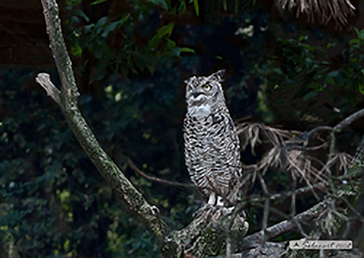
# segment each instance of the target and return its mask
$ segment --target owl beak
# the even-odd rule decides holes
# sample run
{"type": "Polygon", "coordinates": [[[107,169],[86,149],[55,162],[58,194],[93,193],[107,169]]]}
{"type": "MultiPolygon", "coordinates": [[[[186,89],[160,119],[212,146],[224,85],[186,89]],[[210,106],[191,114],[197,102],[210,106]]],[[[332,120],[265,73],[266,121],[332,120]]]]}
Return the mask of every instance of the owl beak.
{"type": "Polygon", "coordinates": [[[196,92],[196,90],[195,88],[192,94],[195,99],[199,94],[196,92]]]}

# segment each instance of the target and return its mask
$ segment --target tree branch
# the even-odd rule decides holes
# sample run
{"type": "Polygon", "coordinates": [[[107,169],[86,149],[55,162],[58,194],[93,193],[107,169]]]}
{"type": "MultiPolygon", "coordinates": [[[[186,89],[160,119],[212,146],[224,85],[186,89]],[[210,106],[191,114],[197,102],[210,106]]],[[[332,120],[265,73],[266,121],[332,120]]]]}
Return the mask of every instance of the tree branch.
{"type": "Polygon", "coordinates": [[[77,98],[79,95],[71,65],[71,61],[67,52],[61,29],[61,23],[58,14],[58,6],[55,0],[42,0],[43,9],[52,52],[61,79],[62,87],[60,92],[50,81],[48,75],[43,73],[38,75],[36,80],[59,105],[63,112],[68,123],[85,152],[98,170],[131,212],[139,218],[142,222],[158,239],[162,240],[167,232],[167,226],[160,216],[159,211],[155,206],[151,206],[135,188],[106,153],[100,146],[84,118],[82,116],[77,104],[77,98]]]}
{"type": "Polygon", "coordinates": [[[265,232],[265,236],[262,234],[262,230],[256,233],[248,236],[244,239],[242,246],[242,250],[248,250],[257,247],[262,241],[264,237],[266,237],[267,240],[272,239],[288,232],[297,227],[297,224],[293,221],[295,220],[301,222],[309,222],[320,214],[323,210],[329,206],[331,202],[328,200],[324,200],[306,211],[299,214],[295,216],[293,220],[285,220],[273,226],[267,228],[265,232]]]}
{"type": "Polygon", "coordinates": [[[354,113],[348,117],[346,118],[334,127],[333,130],[335,132],[339,132],[346,126],[350,124],[355,120],[363,116],[364,116],[364,109],[362,109],[354,113]]]}
{"type": "Polygon", "coordinates": [[[45,73],[39,73],[36,78],[36,82],[40,84],[47,92],[47,95],[52,97],[55,102],[59,105],[60,105],[60,95],[61,91],[57,89],[55,85],[50,81],[50,77],[49,74],[45,73]]]}
{"type": "Polygon", "coordinates": [[[198,188],[196,185],[192,184],[188,184],[170,181],[155,177],[148,175],[140,170],[129,158],[127,158],[127,162],[134,172],[143,177],[151,181],[157,182],[163,184],[173,186],[183,187],[190,188],[198,188]]]}

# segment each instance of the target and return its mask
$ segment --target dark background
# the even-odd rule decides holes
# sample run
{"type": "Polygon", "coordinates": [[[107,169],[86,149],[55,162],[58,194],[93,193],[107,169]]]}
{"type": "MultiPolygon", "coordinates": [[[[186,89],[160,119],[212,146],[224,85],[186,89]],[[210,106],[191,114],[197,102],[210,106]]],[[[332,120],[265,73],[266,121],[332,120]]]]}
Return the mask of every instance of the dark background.
{"type": "MultiPolygon", "coordinates": [[[[227,70],[224,87],[229,108],[235,121],[262,122],[285,129],[308,130],[318,125],[334,125],[346,116],[363,107],[364,80],[363,65],[364,26],[362,17],[363,3],[352,1],[357,8],[355,17],[351,17],[348,24],[339,28],[333,20],[326,25],[306,22],[305,17],[283,16],[271,1],[140,1],[104,1],[59,1],[64,32],[80,92],[79,104],[84,116],[103,147],[150,203],[160,208],[165,219],[173,229],[183,228],[191,221],[193,212],[202,204],[199,193],[188,188],[166,186],[137,176],[127,165],[126,156],[147,174],[173,181],[190,183],[183,159],[182,124],[185,110],[183,81],[193,74],[208,74],[222,68],[227,70]]],[[[139,221],[129,214],[85,155],[66,122],[58,106],[34,80],[38,72],[49,72],[55,85],[60,85],[49,49],[40,1],[0,1],[0,257],[159,257],[159,248],[139,221]]],[[[357,122],[340,134],[338,147],[352,155],[364,127],[357,122]]],[[[271,191],[287,190],[289,174],[267,174],[271,191]]],[[[254,156],[248,148],[241,157],[246,165],[256,163],[264,153],[264,148],[258,146],[254,156]]],[[[261,211],[253,209],[250,213],[251,233],[259,229],[261,211]]],[[[315,201],[311,196],[298,203],[297,212],[302,211],[315,201]]],[[[271,214],[271,223],[280,219],[271,214]]]]}

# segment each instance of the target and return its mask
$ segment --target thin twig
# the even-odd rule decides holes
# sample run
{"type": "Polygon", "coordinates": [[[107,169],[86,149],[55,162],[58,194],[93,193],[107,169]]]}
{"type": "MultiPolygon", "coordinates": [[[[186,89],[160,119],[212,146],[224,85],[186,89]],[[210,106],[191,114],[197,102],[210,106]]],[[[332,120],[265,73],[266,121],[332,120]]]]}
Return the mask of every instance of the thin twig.
{"type": "Polygon", "coordinates": [[[188,184],[176,182],[171,181],[151,176],[146,174],[136,167],[136,165],[128,158],[127,157],[127,162],[134,172],[143,177],[151,181],[157,182],[163,184],[174,186],[184,187],[191,188],[197,188],[197,186],[193,184],[188,184]]]}
{"type": "Polygon", "coordinates": [[[307,235],[304,231],[299,221],[295,218],[296,212],[296,194],[297,180],[294,176],[293,179],[292,188],[291,205],[291,216],[292,220],[296,225],[298,229],[303,236],[307,237],[307,235]]]}
{"type": "Polygon", "coordinates": [[[258,177],[263,190],[265,196],[264,207],[263,217],[261,234],[262,234],[263,237],[262,237],[260,245],[256,252],[255,256],[258,256],[259,252],[260,254],[261,249],[264,245],[266,241],[266,233],[268,221],[270,202],[269,196],[269,192],[264,180],[263,177],[259,171],[258,173],[258,177]]]}
{"type": "Polygon", "coordinates": [[[307,136],[310,137],[319,131],[331,131],[332,129],[332,127],[326,126],[318,126],[314,128],[311,131],[307,132],[307,136]]]}

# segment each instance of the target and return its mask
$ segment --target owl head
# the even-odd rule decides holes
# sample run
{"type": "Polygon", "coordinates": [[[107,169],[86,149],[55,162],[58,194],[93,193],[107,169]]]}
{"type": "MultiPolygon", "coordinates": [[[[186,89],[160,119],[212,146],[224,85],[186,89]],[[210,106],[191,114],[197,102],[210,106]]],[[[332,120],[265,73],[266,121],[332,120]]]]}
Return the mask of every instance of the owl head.
{"type": "Polygon", "coordinates": [[[208,76],[193,76],[189,79],[185,81],[186,85],[186,98],[188,113],[192,116],[198,118],[204,118],[211,114],[214,110],[222,105],[225,105],[225,100],[221,84],[225,70],[220,70],[208,76]]]}

